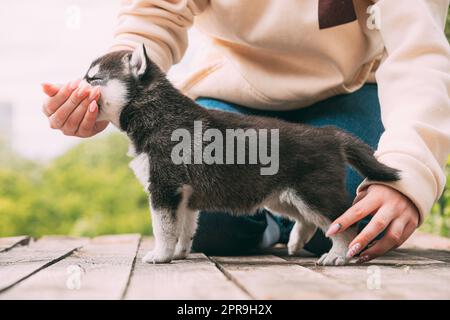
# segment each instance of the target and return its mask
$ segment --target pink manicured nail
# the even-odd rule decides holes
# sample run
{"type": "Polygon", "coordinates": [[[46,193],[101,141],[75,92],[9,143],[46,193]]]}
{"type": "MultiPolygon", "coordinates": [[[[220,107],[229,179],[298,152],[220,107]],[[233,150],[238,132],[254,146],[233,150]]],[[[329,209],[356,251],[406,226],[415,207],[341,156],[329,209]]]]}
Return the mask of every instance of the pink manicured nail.
{"type": "Polygon", "coordinates": [[[370,256],[368,255],[363,255],[362,257],[361,255],[357,261],[357,263],[364,263],[370,260],[370,256]]]}
{"type": "Polygon", "coordinates": [[[44,90],[48,89],[52,87],[52,84],[48,83],[41,83],[42,89],[44,90]]]}
{"type": "Polygon", "coordinates": [[[94,87],[89,96],[89,100],[92,100],[97,98],[97,97],[100,93],[100,87],[96,86],[97,87],[94,87]]]}
{"type": "Polygon", "coordinates": [[[354,244],[352,247],[351,246],[347,253],[347,258],[351,258],[359,252],[361,248],[361,244],[359,243],[354,244]]]}
{"type": "Polygon", "coordinates": [[[90,88],[89,84],[81,86],[81,88],[79,88],[78,95],[77,93],[78,97],[81,97],[85,95],[90,88]]]}
{"type": "Polygon", "coordinates": [[[336,234],[341,228],[342,227],[341,224],[337,223],[338,224],[334,224],[330,226],[326,233],[327,238],[328,237],[336,234]]]}
{"type": "Polygon", "coordinates": [[[97,104],[95,100],[91,102],[89,106],[89,110],[92,114],[93,113],[97,110],[97,104]]]}
{"type": "Polygon", "coordinates": [[[76,79],[78,80],[75,80],[70,83],[70,87],[72,90],[76,89],[81,81],[81,79],[76,79]]]}
{"type": "Polygon", "coordinates": [[[71,91],[72,89],[70,87],[70,83],[67,83],[63,85],[61,90],[64,91],[71,91]]]}

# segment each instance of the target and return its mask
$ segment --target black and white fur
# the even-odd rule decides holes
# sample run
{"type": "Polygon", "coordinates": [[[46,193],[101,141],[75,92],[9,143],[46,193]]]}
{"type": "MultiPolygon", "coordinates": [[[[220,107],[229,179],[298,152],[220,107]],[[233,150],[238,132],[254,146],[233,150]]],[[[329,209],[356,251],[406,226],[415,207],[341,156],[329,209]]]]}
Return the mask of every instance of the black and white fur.
{"type": "MultiPolygon", "coordinates": [[[[350,163],[363,175],[373,180],[392,181],[399,179],[398,171],[380,163],[374,158],[372,149],[356,138],[333,127],[316,128],[299,124],[294,124],[272,118],[244,115],[204,109],[175,89],[156,65],[149,60],[144,45],[133,51],[120,51],[107,54],[93,62],[84,78],[88,83],[101,86],[100,119],[110,121],[129,136],[137,158],[131,162],[138,177],[148,192],[156,247],[143,258],[146,263],[166,263],[174,259],[184,259],[190,251],[193,238],[196,231],[199,210],[212,211],[226,211],[237,215],[254,213],[258,208],[267,207],[270,211],[289,217],[295,221],[288,245],[289,254],[296,254],[320,227],[325,232],[333,221],[351,205],[345,190],[346,163],[350,163]],[[279,129],[279,172],[274,175],[260,175],[260,165],[174,164],[171,160],[171,152],[176,142],[171,141],[171,133],[178,128],[185,128],[192,133],[194,120],[202,120],[204,129],[215,128],[224,133],[227,128],[279,129]]],[[[346,255],[348,245],[357,233],[354,226],[332,237],[332,249],[318,260],[320,265],[342,265],[348,262],[346,255]]]]}

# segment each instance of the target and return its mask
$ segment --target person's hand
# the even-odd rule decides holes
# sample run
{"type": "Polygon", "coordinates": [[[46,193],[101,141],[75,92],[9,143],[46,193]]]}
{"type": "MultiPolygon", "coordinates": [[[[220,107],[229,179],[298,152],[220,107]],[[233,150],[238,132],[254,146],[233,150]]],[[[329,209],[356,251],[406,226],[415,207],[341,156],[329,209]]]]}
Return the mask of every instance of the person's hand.
{"type": "Polygon", "coordinates": [[[368,224],[355,238],[349,245],[349,249],[347,257],[352,257],[359,253],[359,263],[366,262],[382,255],[390,250],[398,247],[408,239],[418,226],[419,218],[419,213],[415,205],[405,196],[401,193],[390,187],[377,184],[373,184],[363,191],[356,197],[352,207],[332,223],[326,235],[329,236],[339,233],[369,215],[374,215],[368,224]],[[387,230],[384,236],[367,249],[360,253],[360,252],[385,229],[387,230]]]}
{"type": "Polygon", "coordinates": [[[65,135],[81,137],[90,137],[104,130],[109,125],[107,121],[96,122],[98,111],[97,101],[100,95],[100,91],[98,87],[94,88],[86,83],[80,84],[80,80],[76,80],[62,86],[53,84],[46,83],[42,84],[43,91],[48,97],[43,106],[43,112],[48,117],[51,128],[61,130],[65,135]]]}

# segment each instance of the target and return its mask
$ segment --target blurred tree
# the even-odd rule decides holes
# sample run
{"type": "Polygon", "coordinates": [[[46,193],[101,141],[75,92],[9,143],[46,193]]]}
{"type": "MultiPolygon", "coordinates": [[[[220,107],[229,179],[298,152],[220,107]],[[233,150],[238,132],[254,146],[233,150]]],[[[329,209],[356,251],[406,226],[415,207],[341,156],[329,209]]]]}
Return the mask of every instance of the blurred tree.
{"type": "Polygon", "coordinates": [[[447,15],[446,27],[445,28],[445,33],[450,43],[450,10],[447,15]]]}
{"type": "Polygon", "coordinates": [[[78,145],[45,167],[11,168],[1,167],[0,172],[0,236],[27,234],[37,236],[45,234],[63,234],[89,236],[101,234],[135,232],[150,234],[151,230],[147,196],[128,166],[130,159],[126,156],[127,148],[127,140],[123,135],[113,134],[103,138],[89,140],[78,145]]]}
{"type": "Polygon", "coordinates": [[[421,228],[422,231],[441,235],[445,236],[450,237],[450,157],[449,157],[446,168],[447,176],[447,180],[445,189],[439,201],[435,203],[430,214],[426,218],[421,228]]]}

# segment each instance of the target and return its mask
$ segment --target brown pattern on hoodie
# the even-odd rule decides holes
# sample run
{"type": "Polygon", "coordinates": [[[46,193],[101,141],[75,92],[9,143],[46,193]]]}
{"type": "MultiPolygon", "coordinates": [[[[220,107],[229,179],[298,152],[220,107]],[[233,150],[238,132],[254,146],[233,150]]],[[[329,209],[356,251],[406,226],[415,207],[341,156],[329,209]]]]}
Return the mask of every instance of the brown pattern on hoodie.
{"type": "Polygon", "coordinates": [[[357,19],[355,11],[352,0],[319,0],[318,12],[319,18],[319,28],[322,29],[333,27],[348,23],[356,20],[357,19]]]}

